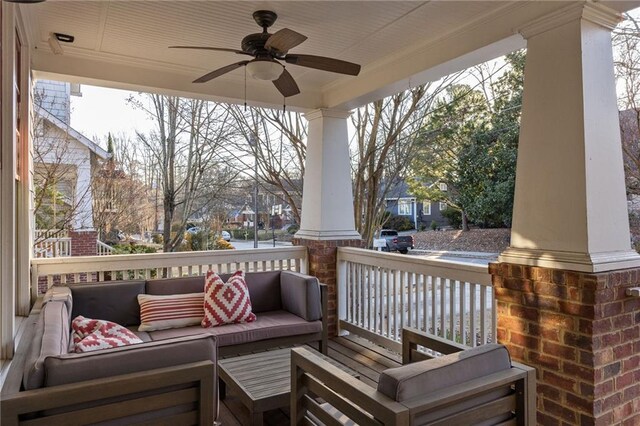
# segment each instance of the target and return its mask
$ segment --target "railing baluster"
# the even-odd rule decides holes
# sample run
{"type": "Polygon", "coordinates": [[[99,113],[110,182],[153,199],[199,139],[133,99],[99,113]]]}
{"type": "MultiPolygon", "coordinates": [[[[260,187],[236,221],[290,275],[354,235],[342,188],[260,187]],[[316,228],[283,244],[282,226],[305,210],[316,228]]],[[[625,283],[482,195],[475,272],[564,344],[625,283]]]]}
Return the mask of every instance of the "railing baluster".
{"type": "Polygon", "coordinates": [[[379,289],[381,282],[380,272],[380,268],[373,266],[373,281],[372,285],[374,294],[373,299],[373,329],[374,333],[378,334],[379,314],[380,314],[379,303],[380,298],[379,289]]]}
{"type": "Polygon", "coordinates": [[[458,282],[455,280],[447,280],[449,285],[449,331],[451,334],[450,340],[456,341],[455,327],[455,323],[456,315],[455,316],[456,302],[455,304],[456,299],[455,295],[458,282]]]}
{"type": "Polygon", "coordinates": [[[459,285],[459,289],[460,295],[459,300],[460,304],[459,308],[460,310],[459,315],[460,343],[467,345],[466,338],[466,323],[467,325],[466,316],[466,286],[466,282],[460,280],[459,285]]]}
{"type": "Polygon", "coordinates": [[[486,313],[485,315],[486,309],[486,301],[487,289],[483,287],[480,287],[480,340],[481,344],[487,344],[487,334],[486,313]]]}
{"type": "Polygon", "coordinates": [[[470,310],[470,315],[469,320],[470,324],[469,328],[471,336],[470,337],[471,343],[470,341],[470,346],[474,347],[477,346],[476,319],[477,308],[476,303],[476,293],[478,286],[474,283],[470,283],[470,304],[469,302],[470,310]]]}
{"type": "Polygon", "coordinates": [[[386,333],[387,337],[392,338],[391,327],[391,318],[392,320],[391,311],[391,289],[392,271],[386,268],[385,272],[386,280],[386,284],[385,288],[386,296],[385,301],[386,299],[386,333]]]}
{"type": "Polygon", "coordinates": [[[430,276],[422,275],[422,279],[423,303],[423,330],[428,333],[428,318],[429,314],[428,303],[428,297],[429,287],[428,283],[430,279],[430,276]]]}

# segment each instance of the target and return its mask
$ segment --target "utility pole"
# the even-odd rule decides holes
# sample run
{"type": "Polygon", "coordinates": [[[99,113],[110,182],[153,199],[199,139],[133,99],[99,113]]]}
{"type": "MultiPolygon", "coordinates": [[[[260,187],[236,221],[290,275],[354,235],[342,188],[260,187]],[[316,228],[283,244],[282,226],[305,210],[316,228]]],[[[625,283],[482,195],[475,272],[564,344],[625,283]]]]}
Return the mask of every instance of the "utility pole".
{"type": "Polygon", "coordinates": [[[253,150],[254,156],[254,180],[255,178],[254,187],[254,248],[258,248],[258,164],[257,145],[257,141],[254,134],[251,134],[248,141],[253,150]]]}

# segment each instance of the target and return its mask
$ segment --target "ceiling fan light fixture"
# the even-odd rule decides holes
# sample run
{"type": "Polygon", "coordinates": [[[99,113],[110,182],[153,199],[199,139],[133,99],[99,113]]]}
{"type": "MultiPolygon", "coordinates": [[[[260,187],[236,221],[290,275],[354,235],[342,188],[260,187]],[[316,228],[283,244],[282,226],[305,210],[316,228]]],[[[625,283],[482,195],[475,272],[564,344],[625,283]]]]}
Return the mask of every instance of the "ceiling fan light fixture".
{"type": "Polygon", "coordinates": [[[284,68],[281,64],[275,61],[261,59],[257,59],[250,62],[246,65],[248,73],[255,79],[261,80],[272,81],[276,80],[280,77],[283,72],[284,68]]]}

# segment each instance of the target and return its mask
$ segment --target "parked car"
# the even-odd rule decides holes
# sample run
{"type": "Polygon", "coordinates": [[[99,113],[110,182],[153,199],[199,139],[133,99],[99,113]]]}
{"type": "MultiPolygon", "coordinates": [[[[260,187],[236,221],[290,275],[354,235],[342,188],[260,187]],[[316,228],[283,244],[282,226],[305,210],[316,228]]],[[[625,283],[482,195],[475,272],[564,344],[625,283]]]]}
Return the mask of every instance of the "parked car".
{"type": "Polygon", "coordinates": [[[201,228],[197,226],[193,226],[186,229],[186,232],[191,234],[195,234],[201,231],[201,228]]]}
{"type": "Polygon", "coordinates": [[[229,242],[231,241],[231,234],[227,231],[222,231],[221,233],[221,237],[224,241],[229,242]]]}
{"type": "Polygon", "coordinates": [[[398,235],[398,231],[394,230],[386,229],[380,230],[379,238],[384,238],[386,241],[386,247],[382,250],[389,251],[397,251],[403,254],[408,253],[408,250],[414,248],[414,237],[411,235],[402,236],[398,235]]]}

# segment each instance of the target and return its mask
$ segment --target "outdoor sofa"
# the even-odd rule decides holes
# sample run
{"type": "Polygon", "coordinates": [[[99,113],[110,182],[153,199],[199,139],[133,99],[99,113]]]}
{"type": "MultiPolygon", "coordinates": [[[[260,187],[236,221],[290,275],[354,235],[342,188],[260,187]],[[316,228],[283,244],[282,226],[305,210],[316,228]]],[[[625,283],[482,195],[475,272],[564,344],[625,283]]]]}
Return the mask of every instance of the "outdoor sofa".
{"type": "Polygon", "coordinates": [[[137,298],[139,294],[165,295],[203,292],[205,276],[74,284],[52,287],[45,295],[39,312],[35,311],[30,319],[36,323],[31,343],[23,357],[23,386],[20,392],[2,395],[2,425],[18,424],[23,420],[34,418],[44,424],[72,424],[103,421],[115,424],[146,422],[153,424],[212,424],[217,414],[216,360],[221,356],[298,343],[317,343],[321,352],[327,352],[326,289],[316,278],[288,271],[246,273],[246,281],[256,321],[242,324],[228,324],[210,328],[195,326],[139,333],[140,310],[137,298]],[[70,353],[70,322],[78,315],[115,322],[132,330],[144,343],[83,353],[70,353]]]}
{"type": "Polygon", "coordinates": [[[349,375],[304,348],[292,348],[291,424],[334,425],[466,425],[536,425],[536,400],[535,369],[511,361],[508,351],[503,345],[491,344],[470,348],[455,344],[417,330],[405,328],[403,332],[403,366],[384,370],[380,376],[377,389],[371,387],[349,375]],[[417,350],[419,345],[445,355],[432,359],[423,352],[417,350]]]}

